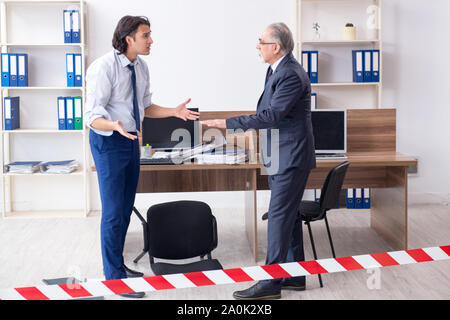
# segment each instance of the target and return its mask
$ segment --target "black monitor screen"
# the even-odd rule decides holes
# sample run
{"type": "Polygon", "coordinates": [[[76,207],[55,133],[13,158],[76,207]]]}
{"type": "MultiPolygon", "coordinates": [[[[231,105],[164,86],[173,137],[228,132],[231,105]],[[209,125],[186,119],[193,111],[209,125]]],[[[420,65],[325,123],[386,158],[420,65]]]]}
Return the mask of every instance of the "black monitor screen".
{"type": "MultiPolygon", "coordinates": [[[[151,118],[145,117],[143,122],[142,141],[143,146],[147,145],[147,144],[156,149],[190,148],[191,148],[199,143],[199,122],[190,120],[185,121],[176,117],[162,118],[151,118]]],[[[189,108],[189,110],[198,112],[198,108],[189,108]]]]}
{"type": "Polygon", "coordinates": [[[312,122],[316,153],[346,153],[346,110],[312,110],[312,122]]]}

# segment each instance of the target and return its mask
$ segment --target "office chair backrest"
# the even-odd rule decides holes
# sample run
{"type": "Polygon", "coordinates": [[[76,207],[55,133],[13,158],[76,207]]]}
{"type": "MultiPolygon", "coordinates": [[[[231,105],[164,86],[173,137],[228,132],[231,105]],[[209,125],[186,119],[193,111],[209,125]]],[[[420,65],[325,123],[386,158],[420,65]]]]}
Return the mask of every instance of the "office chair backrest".
{"type": "Polygon", "coordinates": [[[149,254],[150,256],[163,259],[185,259],[208,254],[217,247],[217,227],[215,217],[213,216],[210,208],[206,203],[197,201],[174,201],[151,206],[147,213],[148,242],[149,254]]]}
{"type": "Polygon", "coordinates": [[[347,160],[334,168],[329,172],[327,176],[321,191],[320,204],[321,209],[321,213],[319,219],[321,219],[327,210],[331,209],[336,207],[338,203],[340,194],[345,176],[348,167],[350,163],[347,160]]]}

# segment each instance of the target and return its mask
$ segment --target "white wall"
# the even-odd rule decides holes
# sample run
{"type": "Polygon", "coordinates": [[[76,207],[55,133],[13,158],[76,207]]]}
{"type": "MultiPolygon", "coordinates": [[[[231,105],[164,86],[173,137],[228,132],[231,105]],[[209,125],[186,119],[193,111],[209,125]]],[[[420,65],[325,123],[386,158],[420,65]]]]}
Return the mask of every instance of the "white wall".
{"type": "MultiPolygon", "coordinates": [[[[127,14],[148,16],[152,24],[152,36],[155,42],[150,56],[144,58],[149,65],[154,102],[166,106],[175,106],[189,97],[193,98],[190,106],[199,107],[202,111],[223,110],[253,110],[263,87],[263,80],[267,66],[260,61],[255,48],[258,37],[267,25],[276,21],[285,21],[296,32],[295,0],[276,1],[272,0],[146,0],[111,1],[107,0],[87,0],[88,16],[88,63],[110,50],[113,31],[120,17],[127,14]]],[[[450,100],[449,79],[450,62],[447,57],[450,45],[448,40],[450,2],[446,0],[384,0],[382,9],[383,63],[383,107],[397,107],[398,151],[419,157],[419,173],[410,177],[409,192],[430,192],[445,196],[450,194],[450,171],[448,167],[450,160],[450,128],[448,124],[450,100]]],[[[240,198],[244,202],[242,193],[224,193],[138,195],[138,206],[151,202],[171,200],[175,197],[207,199],[219,207],[226,207],[231,199],[240,198]]],[[[94,174],[91,183],[92,209],[99,209],[98,187],[94,174]]],[[[30,39],[29,31],[21,28],[20,24],[14,28],[17,39],[30,39]]],[[[18,20],[33,20],[31,12],[25,9],[15,16],[18,20]]],[[[263,207],[268,204],[268,192],[258,192],[263,207]]],[[[351,1],[341,0],[347,11],[351,9],[351,1]]],[[[24,193],[25,197],[32,197],[33,191],[31,186],[24,193]]],[[[59,72],[53,66],[49,66],[49,71],[59,72]]],[[[328,21],[319,21],[324,29],[328,21]]],[[[58,83],[65,79],[56,78],[58,83]]],[[[32,34],[31,38],[42,36],[32,34]]]]}
{"type": "Polygon", "coordinates": [[[192,97],[192,106],[197,106],[203,110],[231,110],[254,109],[260,94],[264,79],[266,67],[258,58],[256,47],[257,41],[265,26],[274,21],[284,21],[295,30],[295,1],[239,0],[222,1],[200,0],[121,1],[113,2],[106,0],[87,0],[89,8],[89,62],[111,49],[112,34],[119,19],[126,14],[147,16],[151,21],[152,37],[154,41],[151,54],[145,58],[150,68],[151,82],[154,100],[164,106],[175,106],[188,97],[192,97]]]}
{"type": "Polygon", "coordinates": [[[384,50],[383,81],[384,90],[383,101],[383,106],[393,106],[397,108],[397,151],[417,156],[419,160],[418,175],[409,177],[409,192],[430,192],[446,197],[450,196],[450,86],[450,78],[448,74],[450,70],[450,43],[448,35],[450,28],[450,2],[446,0],[425,1],[421,0],[391,0],[383,2],[383,46],[384,50]]]}

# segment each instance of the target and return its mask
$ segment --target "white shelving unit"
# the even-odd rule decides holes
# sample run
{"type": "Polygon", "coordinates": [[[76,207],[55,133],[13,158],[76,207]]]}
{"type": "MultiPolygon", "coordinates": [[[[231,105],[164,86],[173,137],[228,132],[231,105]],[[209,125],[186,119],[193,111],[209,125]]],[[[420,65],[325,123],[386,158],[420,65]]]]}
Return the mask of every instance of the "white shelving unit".
{"type": "Polygon", "coordinates": [[[296,0],[297,18],[297,42],[296,54],[298,61],[301,61],[301,50],[319,50],[319,56],[318,83],[312,83],[312,91],[317,93],[317,105],[319,109],[326,108],[381,108],[382,86],[382,63],[381,10],[382,0],[296,0]],[[380,82],[352,82],[352,52],[356,49],[380,49],[380,82]],[[342,28],[348,22],[354,23],[357,28],[357,35],[356,40],[342,40],[342,28]],[[321,35],[320,39],[315,39],[312,27],[313,22],[317,22],[320,26],[319,31],[321,35]],[[376,26],[372,29],[368,27],[368,22],[376,26]]]}
{"type": "Polygon", "coordinates": [[[81,96],[84,110],[85,96],[85,78],[87,46],[86,41],[86,20],[87,10],[85,2],[76,0],[40,1],[5,0],[0,2],[1,14],[1,37],[0,45],[2,53],[15,52],[28,52],[28,87],[1,87],[1,115],[2,121],[0,134],[2,143],[0,164],[2,168],[9,162],[38,160],[49,161],[75,159],[80,163],[80,169],[70,174],[17,174],[1,172],[2,192],[2,217],[7,218],[60,217],[86,217],[89,212],[89,199],[88,180],[89,174],[87,136],[86,126],[81,130],[58,130],[57,96],[81,96]],[[4,130],[3,101],[4,96],[20,96],[21,129],[4,130]],[[66,76],[65,53],[78,52],[82,54],[82,87],[65,87],[66,76]],[[62,18],[64,9],[80,11],[80,43],[64,43],[62,18]],[[46,199],[39,198],[34,205],[32,197],[35,192],[46,199]],[[73,207],[66,208],[65,201],[71,203],[73,207]],[[42,17],[42,26],[37,22],[42,17]],[[26,35],[29,27],[31,35],[26,35]],[[29,193],[29,201],[24,191],[29,193]]]}

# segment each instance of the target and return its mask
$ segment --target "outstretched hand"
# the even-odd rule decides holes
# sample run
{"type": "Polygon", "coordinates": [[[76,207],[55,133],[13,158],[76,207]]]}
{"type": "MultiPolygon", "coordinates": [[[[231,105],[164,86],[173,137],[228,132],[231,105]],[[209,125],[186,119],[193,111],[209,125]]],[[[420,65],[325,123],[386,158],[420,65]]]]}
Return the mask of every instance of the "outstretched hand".
{"type": "Polygon", "coordinates": [[[226,119],[215,119],[213,120],[209,120],[201,121],[200,123],[209,127],[214,127],[224,129],[226,129],[226,119]]]}
{"type": "Polygon", "coordinates": [[[191,100],[191,98],[189,98],[189,99],[175,108],[175,116],[185,121],[190,120],[198,120],[200,113],[198,112],[192,111],[187,109],[186,106],[191,100]]]}
{"type": "Polygon", "coordinates": [[[119,132],[119,133],[125,137],[130,139],[133,140],[137,139],[138,137],[127,132],[123,126],[121,121],[117,120],[118,121],[114,121],[114,130],[119,132]]]}

